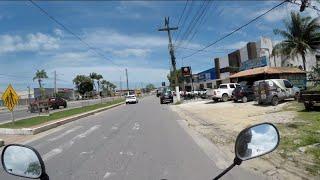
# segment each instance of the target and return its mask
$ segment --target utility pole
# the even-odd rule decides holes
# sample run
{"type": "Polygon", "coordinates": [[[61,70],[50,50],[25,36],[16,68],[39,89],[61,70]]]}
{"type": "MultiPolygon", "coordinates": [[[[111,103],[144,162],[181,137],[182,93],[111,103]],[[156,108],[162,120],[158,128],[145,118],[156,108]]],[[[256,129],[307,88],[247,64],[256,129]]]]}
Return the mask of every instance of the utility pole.
{"type": "Polygon", "coordinates": [[[126,81],[127,89],[129,92],[129,87],[128,76],[127,67],[125,70],[126,76],[126,81]]]}
{"type": "Polygon", "coordinates": [[[28,90],[28,107],[30,105],[31,97],[30,86],[27,86],[28,90]]]}
{"type": "Polygon", "coordinates": [[[173,70],[173,72],[175,76],[175,82],[174,84],[176,85],[175,89],[176,91],[177,101],[180,101],[180,94],[179,89],[178,74],[176,72],[176,59],[174,54],[174,50],[172,42],[171,31],[174,30],[178,30],[178,27],[170,27],[169,24],[169,17],[165,17],[165,27],[163,28],[158,29],[158,31],[167,31],[169,40],[169,53],[171,57],[171,62],[173,70]]]}
{"type": "Polygon", "coordinates": [[[122,80],[120,75],[120,96],[122,96],[122,80]]]}
{"type": "Polygon", "coordinates": [[[56,83],[57,79],[57,75],[55,70],[54,73],[54,97],[56,97],[57,91],[57,85],[56,83]]]}

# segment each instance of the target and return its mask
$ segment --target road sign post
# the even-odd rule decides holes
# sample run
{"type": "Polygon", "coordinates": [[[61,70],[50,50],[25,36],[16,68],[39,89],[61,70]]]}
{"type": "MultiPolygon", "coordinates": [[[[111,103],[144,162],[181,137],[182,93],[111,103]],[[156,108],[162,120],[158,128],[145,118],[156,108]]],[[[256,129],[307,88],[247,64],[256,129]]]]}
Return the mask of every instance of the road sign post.
{"type": "Polygon", "coordinates": [[[14,123],[14,107],[18,104],[19,100],[19,96],[18,95],[11,85],[10,83],[7,88],[3,94],[1,98],[3,100],[4,104],[8,109],[10,112],[11,110],[12,120],[13,125],[14,123]]]}

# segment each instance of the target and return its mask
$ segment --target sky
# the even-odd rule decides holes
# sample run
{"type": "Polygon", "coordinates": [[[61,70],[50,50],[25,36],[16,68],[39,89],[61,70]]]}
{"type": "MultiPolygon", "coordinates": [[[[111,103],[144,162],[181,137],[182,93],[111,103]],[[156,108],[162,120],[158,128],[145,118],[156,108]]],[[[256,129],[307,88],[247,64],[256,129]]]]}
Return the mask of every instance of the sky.
{"type": "MultiPolygon", "coordinates": [[[[204,46],[223,36],[279,3],[281,1],[236,1],[216,0],[211,3],[203,18],[195,28],[195,33],[191,40],[187,41],[183,38],[189,24],[202,6],[203,1],[193,1],[189,0],[182,18],[180,18],[187,1],[50,1],[35,2],[84,41],[92,47],[95,51],[89,49],[86,45],[40,11],[28,1],[0,1],[0,92],[4,91],[8,84],[12,84],[14,88],[20,91],[26,90],[28,85],[32,88],[38,87],[37,82],[32,80],[37,69],[44,69],[50,77],[44,81],[44,87],[53,87],[54,71],[57,71],[57,87],[74,87],[72,80],[76,75],[81,74],[87,75],[91,72],[102,74],[105,79],[114,83],[119,87],[125,88],[125,69],[128,69],[130,88],[137,88],[150,83],[160,86],[162,81],[167,81],[166,77],[170,68],[170,57],[168,51],[168,37],[166,32],[159,32],[158,28],[164,27],[164,17],[170,17],[170,26],[178,26],[178,31],[173,32],[173,41],[176,48],[177,67],[186,66],[192,66],[193,74],[213,67],[213,58],[225,56],[234,50],[243,46],[249,41],[257,41],[262,35],[277,41],[281,39],[273,34],[273,28],[284,28],[283,21],[288,18],[291,10],[298,11],[300,6],[292,4],[285,4],[229,37],[202,52],[182,61],[183,57],[204,46]]],[[[316,11],[308,9],[302,14],[317,17],[316,11]]]]}

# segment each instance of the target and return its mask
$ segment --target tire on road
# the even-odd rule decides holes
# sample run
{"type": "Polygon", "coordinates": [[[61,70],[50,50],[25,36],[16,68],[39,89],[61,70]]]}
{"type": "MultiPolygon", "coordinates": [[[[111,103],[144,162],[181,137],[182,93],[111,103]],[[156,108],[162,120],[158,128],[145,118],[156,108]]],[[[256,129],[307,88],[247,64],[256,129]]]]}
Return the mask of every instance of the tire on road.
{"type": "Polygon", "coordinates": [[[228,95],[227,94],[223,94],[222,97],[222,101],[224,102],[228,101],[228,95]]]}
{"type": "Polygon", "coordinates": [[[248,98],[245,96],[242,97],[242,102],[244,103],[248,102],[248,98]]]}

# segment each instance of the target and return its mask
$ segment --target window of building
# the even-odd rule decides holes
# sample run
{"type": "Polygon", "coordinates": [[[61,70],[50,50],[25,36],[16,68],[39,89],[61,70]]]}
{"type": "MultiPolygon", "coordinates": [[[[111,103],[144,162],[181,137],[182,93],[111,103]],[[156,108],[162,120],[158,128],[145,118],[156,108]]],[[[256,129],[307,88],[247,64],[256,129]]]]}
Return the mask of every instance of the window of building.
{"type": "Polygon", "coordinates": [[[204,89],[204,84],[200,84],[199,87],[201,90],[204,89]]]}
{"type": "Polygon", "coordinates": [[[206,84],[207,88],[213,89],[212,88],[212,83],[208,83],[206,84]]]}

